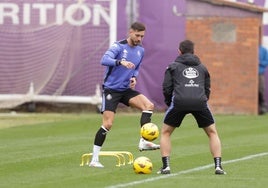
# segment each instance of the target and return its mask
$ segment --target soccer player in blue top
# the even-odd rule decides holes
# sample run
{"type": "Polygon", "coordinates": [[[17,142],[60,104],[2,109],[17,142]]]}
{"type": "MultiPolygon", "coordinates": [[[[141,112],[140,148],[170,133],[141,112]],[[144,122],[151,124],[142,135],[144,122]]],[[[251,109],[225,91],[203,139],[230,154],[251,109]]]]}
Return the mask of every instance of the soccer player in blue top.
{"type": "MultiPolygon", "coordinates": [[[[101,64],[106,67],[106,69],[103,86],[102,105],[101,111],[103,116],[102,121],[102,125],[96,133],[93,148],[93,154],[89,166],[102,168],[104,166],[99,161],[99,153],[106,137],[106,134],[111,130],[116,110],[119,103],[136,108],[142,111],[140,122],[140,126],[150,122],[154,108],[154,104],[146,97],[134,89],[137,82],[137,78],[144,54],[144,48],[140,45],[145,34],[146,27],[143,23],[135,22],[130,27],[127,39],[115,42],[104,54],[101,60],[101,64]]],[[[140,138],[139,147],[139,151],[148,150],[160,149],[159,145],[153,143],[140,138]]]]}

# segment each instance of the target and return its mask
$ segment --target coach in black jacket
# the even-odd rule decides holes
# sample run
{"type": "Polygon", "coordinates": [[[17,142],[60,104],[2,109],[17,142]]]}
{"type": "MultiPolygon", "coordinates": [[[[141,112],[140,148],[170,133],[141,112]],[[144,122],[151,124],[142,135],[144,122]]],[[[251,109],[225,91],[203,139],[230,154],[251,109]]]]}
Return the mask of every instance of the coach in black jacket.
{"type": "Polygon", "coordinates": [[[189,40],[185,40],[180,43],[179,48],[179,55],[174,62],[170,64],[166,70],[163,85],[163,92],[165,99],[165,103],[169,106],[164,117],[164,123],[162,127],[161,134],[160,146],[163,165],[158,174],[170,174],[170,165],[169,165],[171,149],[171,139],[170,137],[175,128],[180,126],[186,114],[191,113],[196,120],[199,128],[203,128],[209,138],[209,142],[210,150],[214,159],[215,167],[215,174],[226,174],[221,165],[221,142],[218,135],[214,119],[207,103],[210,93],[210,76],[206,67],[201,63],[199,59],[194,53],[194,46],[193,42],[189,40]]]}

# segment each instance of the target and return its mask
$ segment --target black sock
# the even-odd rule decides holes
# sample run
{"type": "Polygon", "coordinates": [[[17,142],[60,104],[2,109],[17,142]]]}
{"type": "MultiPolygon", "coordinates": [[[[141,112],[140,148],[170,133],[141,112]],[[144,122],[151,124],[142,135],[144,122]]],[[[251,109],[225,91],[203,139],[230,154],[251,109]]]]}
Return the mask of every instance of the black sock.
{"type": "Polygon", "coordinates": [[[140,119],[140,125],[142,126],[147,123],[151,122],[151,117],[153,112],[151,111],[143,111],[140,119]]]}
{"type": "Polygon", "coordinates": [[[162,157],[163,169],[169,166],[170,164],[169,165],[170,161],[170,157],[168,156],[164,157],[162,157]]]}
{"type": "Polygon", "coordinates": [[[222,168],[221,165],[221,157],[216,157],[214,158],[215,168],[219,167],[222,168]]]}
{"type": "Polygon", "coordinates": [[[105,129],[102,125],[101,127],[97,132],[95,136],[94,145],[101,146],[103,145],[104,141],[105,141],[106,135],[107,134],[109,130],[105,129]]]}

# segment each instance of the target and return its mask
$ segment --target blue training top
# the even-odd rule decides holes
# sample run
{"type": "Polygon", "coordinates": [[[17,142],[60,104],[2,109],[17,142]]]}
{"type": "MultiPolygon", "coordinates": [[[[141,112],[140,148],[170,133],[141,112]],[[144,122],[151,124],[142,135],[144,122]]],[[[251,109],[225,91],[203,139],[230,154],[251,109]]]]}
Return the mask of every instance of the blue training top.
{"type": "Polygon", "coordinates": [[[139,68],[142,62],[142,60],[144,56],[144,49],[141,45],[135,46],[129,46],[126,39],[121,41],[116,42],[106,51],[101,60],[101,64],[105,66],[107,66],[104,79],[103,87],[106,88],[112,89],[118,91],[123,91],[129,88],[130,88],[130,79],[133,77],[137,77],[139,73],[139,68]],[[118,60],[124,60],[129,61],[136,65],[134,69],[128,69],[125,67],[117,63],[118,60]]]}
{"type": "Polygon", "coordinates": [[[268,65],[268,52],[266,48],[262,46],[259,46],[259,74],[264,74],[265,70],[268,65]]]}

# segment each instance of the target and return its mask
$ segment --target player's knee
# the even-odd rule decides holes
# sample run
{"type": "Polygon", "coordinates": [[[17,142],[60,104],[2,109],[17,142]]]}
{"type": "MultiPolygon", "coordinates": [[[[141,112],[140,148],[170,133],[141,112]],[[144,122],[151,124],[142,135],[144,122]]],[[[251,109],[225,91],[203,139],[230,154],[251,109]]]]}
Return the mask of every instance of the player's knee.
{"type": "Polygon", "coordinates": [[[112,126],[112,122],[107,122],[103,124],[103,127],[109,131],[110,129],[111,131],[112,126]]]}
{"type": "Polygon", "coordinates": [[[161,134],[166,135],[170,135],[170,130],[166,127],[168,126],[164,124],[161,129],[161,134]]]}

